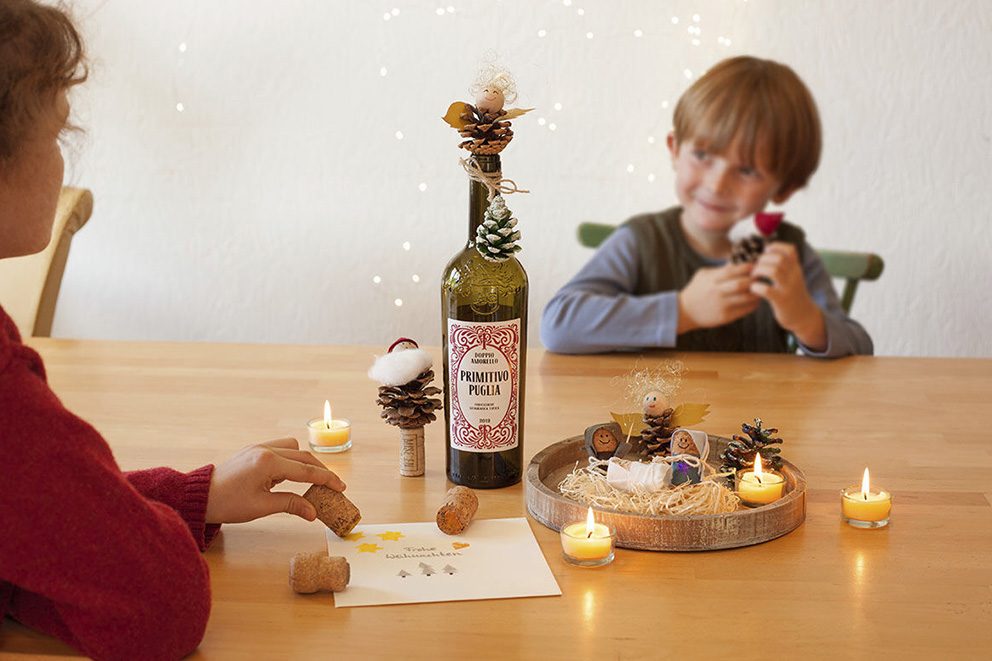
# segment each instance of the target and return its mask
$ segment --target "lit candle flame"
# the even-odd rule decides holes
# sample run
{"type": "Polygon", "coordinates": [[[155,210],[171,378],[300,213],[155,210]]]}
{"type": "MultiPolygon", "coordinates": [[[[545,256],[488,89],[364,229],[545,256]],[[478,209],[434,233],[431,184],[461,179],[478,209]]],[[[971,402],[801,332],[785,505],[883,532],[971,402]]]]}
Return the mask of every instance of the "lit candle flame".
{"type": "Polygon", "coordinates": [[[324,420],[326,429],[331,429],[331,421],[332,421],[330,405],[328,400],[325,400],[324,409],[324,420]]]}
{"type": "Polygon", "coordinates": [[[593,511],[591,507],[589,507],[587,512],[586,525],[587,538],[591,538],[595,530],[595,523],[594,518],[593,511]]]}
{"type": "Polygon", "coordinates": [[[761,478],[763,474],[762,469],[760,452],[755,454],[754,476],[757,482],[761,485],[761,478]]]}
{"type": "Polygon", "coordinates": [[[863,497],[866,501],[868,499],[869,489],[869,471],[866,466],[863,476],[861,491],[863,497]]]}

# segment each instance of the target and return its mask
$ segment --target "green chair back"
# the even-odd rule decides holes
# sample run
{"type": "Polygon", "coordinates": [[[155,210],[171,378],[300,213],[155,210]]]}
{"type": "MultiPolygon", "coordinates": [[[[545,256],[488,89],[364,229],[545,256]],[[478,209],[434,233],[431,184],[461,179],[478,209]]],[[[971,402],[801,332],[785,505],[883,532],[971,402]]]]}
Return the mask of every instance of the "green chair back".
{"type": "MultiPolygon", "coordinates": [[[[880,256],[870,253],[830,250],[817,250],[824,263],[827,271],[834,278],[843,279],[845,283],[841,298],[841,304],[845,312],[849,314],[859,282],[877,280],[883,272],[884,262],[880,256]]],[[[615,229],[613,225],[589,222],[584,222],[578,226],[578,238],[581,245],[592,248],[598,247],[615,229]]]]}

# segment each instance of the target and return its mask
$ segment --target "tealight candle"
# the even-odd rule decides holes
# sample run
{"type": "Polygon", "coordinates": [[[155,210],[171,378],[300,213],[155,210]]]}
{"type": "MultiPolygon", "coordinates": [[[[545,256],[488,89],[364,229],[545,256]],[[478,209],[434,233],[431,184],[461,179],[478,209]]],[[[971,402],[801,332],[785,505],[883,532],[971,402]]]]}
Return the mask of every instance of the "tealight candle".
{"type": "Polygon", "coordinates": [[[613,561],[616,531],[608,526],[595,522],[591,506],[587,514],[586,521],[569,524],[563,527],[560,534],[564,557],[571,564],[588,567],[594,567],[606,565],[613,561]]]}
{"type": "Polygon", "coordinates": [[[755,507],[771,503],[783,496],[784,486],[784,477],[772,471],[763,471],[762,469],[760,453],[755,453],[754,471],[748,471],[739,475],[737,487],[737,493],[743,503],[749,506],[755,507]]]}
{"type": "Polygon", "coordinates": [[[329,402],[325,401],[323,418],[315,418],[308,421],[309,443],[312,450],[316,452],[326,453],[341,452],[348,450],[351,446],[351,426],[349,421],[344,419],[332,419],[329,402]]]}
{"type": "Polygon", "coordinates": [[[892,498],[891,494],[883,490],[870,492],[869,470],[866,466],[861,486],[851,486],[841,491],[842,519],[851,526],[862,528],[879,528],[888,525],[891,510],[892,498]]]}

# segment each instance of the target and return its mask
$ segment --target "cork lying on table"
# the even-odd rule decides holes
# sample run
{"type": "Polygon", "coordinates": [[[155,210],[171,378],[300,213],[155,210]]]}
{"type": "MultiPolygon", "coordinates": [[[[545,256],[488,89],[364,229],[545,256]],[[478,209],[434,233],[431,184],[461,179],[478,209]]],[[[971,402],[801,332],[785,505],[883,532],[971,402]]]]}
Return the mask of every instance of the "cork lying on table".
{"type": "Polygon", "coordinates": [[[344,557],[329,557],[326,552],[299,553],[291,559],[289,583],[291,588],[298,593],[308,594],[320,591],[340,592],[347,586],[350,580],[350,565],[344,557]]]}
{"type": "Polygon", "coordinates": [[[317,512],[317,518],[337,535],[343,538],[351,532],[361,519],[360,510],[345,496],[339,492],[321,485],[313,485],[303,494],[304,498],[313,504],[317,512]]]}
{"type": "Polygon", "coordinates": [[[437,512],[437,527],[443,532],[450,535],[457,535],[464,531],[471,522],[478,508],[478,500],[476,494],[469,488],[462,486],[455,486],[447,492],[446,499],[437,512]]]}

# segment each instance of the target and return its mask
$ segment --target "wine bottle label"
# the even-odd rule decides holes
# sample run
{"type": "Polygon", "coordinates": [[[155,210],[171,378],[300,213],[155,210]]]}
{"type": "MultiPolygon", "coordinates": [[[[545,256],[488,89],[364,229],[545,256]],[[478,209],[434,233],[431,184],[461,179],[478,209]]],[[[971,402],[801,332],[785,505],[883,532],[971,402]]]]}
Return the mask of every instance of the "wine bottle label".
{"type": "Polygon", "coordinates": [[[497,322],[469,322],[448,318],[448,347],[450,418],[450,442],[454,449],[470,452],[499,452],[515,448],[519,445],[519,404],[521,319],[497,322]]]}

